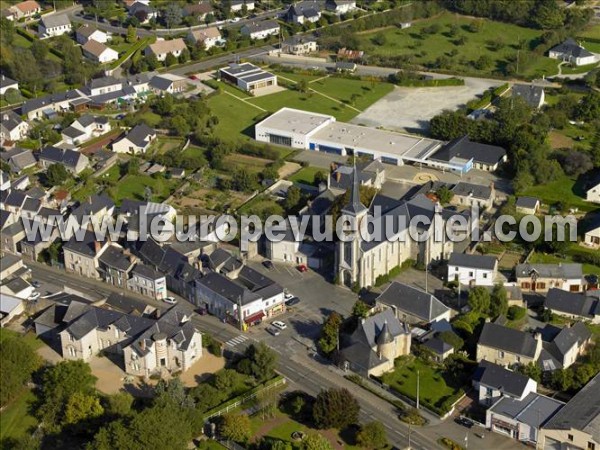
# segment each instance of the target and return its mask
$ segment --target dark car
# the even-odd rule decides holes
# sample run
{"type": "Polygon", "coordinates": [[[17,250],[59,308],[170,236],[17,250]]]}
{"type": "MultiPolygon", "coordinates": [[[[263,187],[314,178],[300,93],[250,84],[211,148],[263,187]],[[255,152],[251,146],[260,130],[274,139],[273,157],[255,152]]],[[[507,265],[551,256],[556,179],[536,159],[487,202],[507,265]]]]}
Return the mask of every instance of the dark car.
{"type": "Polygon", "coordinates": [[[587,282],[587,286],[589,290],[594,290],[599,288],[599,277],[594,274],[590,274],[585,276],[586,282],[587,282]]]}
{"type": "Polygon", "coordinates": [[[281,332],[279,329],[272,326],[269,326],[266,330],[268,333],[274,336],[278,336],[281,332]]]}
{"type": "Polygon", "coordinates": [[[473,427],[474,423],[473,421],[465,417],[461,416],[455,419],[455,422],[458,424],[466,427],[469,428],[473,427]]]}
{"type": "Polygon", "coordinates": [[[273,265],[272,261],[268,260],[266,260],[262,262],[262,263],[264,267],[270,270],[274,269],[274,265],[273,265]]]}
{"type": "Polygon", "coordinates": [[[300,303],[300,299],[298,297],[294,297],[290,299],[286,301],[285,300],[285,305],[289,307],[289,306],[293,306],[299,303],[300,303]]]}
{"type": "Polygon", "coordinates": [[[204,316],[202,315],[206,315],[208,314],[208,310],[205,308],[199,308],[197,311],[198,314],[204,316]]]}

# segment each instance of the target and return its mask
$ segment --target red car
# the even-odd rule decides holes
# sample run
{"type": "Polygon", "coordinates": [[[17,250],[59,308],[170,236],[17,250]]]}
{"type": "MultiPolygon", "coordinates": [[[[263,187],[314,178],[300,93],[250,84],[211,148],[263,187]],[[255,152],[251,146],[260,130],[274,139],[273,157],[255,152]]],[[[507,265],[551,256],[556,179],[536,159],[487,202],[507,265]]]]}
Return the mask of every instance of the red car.
{"type": "Polygon", "coordinates": [[[193,80],[197,80],[199,78],[195,75],[191,75],[190,74],[189,79],[193,80]]]}
{"type": "Polygon", "coordinates": [[[297,266],[297,270],[301,272],[307,272],[308,270],[307,266],[303,264],[297,266]]]}

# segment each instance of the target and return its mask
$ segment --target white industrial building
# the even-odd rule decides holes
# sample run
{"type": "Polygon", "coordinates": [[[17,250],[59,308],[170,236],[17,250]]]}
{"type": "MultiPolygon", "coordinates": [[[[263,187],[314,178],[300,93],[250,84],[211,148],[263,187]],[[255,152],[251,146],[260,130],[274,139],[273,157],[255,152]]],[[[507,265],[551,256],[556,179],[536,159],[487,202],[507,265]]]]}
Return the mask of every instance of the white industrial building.
{"type": "Polygon", "coordinates": [[[261,68],[249,63],[244,63],[242,64],[232,64],[219,70],[219,74],[222,80],[225,80],[235,85],[239,88],[250,93],[255,93],[259,90],[265,88],[277,86],[277,76],[265,71],[261,68]]]}
{"type": "Polygon", "coordinates": [[[351,155],[376,159],[388,164],[401,165],[408,163],[418,163],[444,170],[449,170],[465,173],[475,166],[476,157],[453,158],[445,160],[436,156],[446,150],[445,142],[412,135],[355,125],[336,121],[335,117],[328,115],[299,110],[285,107],[281,109],[259,123],[255,127],[255,140],[301,149],[331,153],[344,156],[351,155]]]}

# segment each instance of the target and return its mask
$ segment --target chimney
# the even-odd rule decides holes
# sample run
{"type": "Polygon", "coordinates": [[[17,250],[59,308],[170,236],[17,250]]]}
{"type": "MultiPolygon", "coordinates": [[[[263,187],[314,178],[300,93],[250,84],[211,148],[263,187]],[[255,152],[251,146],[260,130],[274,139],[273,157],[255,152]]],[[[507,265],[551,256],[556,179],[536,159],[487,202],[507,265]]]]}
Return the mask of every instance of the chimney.
{"type": "Polygon", "coordinates": [[[490,323],[491,321],[492,320],[488,317],[485,318],[485,323],[490,323]]]}
{"type": "Polygon", "coordinates": [[[543,344],[542,339],[542,334],[539,332],[535,332],[533,336],[536,341],[536,349],[534,359],[534,361],[538,359],[540,354],[541,353],[543,344]]]}
{"type": "Polygon", "coordinates": [[[339,184],[341,177],[341,173],[342,172],[338,171],[336,173],[335,171],[336,180],[339,184]]]}
{"type": "Polygon", "coordinates": [[[102,248],[102,243],[96,240],[94,242],[94,246],[95,254],[98,254],[102,248]]]}
{"type": "Polygon", "coordinates": [[[139,343],[141,349],[144,350],[146,349],[146,344],[145,339],[142,339],[139,343]]]}
{"type": "Polygon", "coordinates": [[[161,310],[157,308],[155,312],[155,316],[157,320],[158,319],[161,317],[161,310]]]}

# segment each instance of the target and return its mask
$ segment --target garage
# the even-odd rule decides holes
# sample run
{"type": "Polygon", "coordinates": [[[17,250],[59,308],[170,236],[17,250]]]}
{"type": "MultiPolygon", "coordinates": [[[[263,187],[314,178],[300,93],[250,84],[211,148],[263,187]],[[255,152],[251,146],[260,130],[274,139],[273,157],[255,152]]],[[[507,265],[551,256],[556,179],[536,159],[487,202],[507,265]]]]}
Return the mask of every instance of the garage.
{"type": "Polygon", "coordinates": [[[324,145],[319,145],[319,151],[332,154],[343,155],[343,153],[342,149],[324,145]]]}

